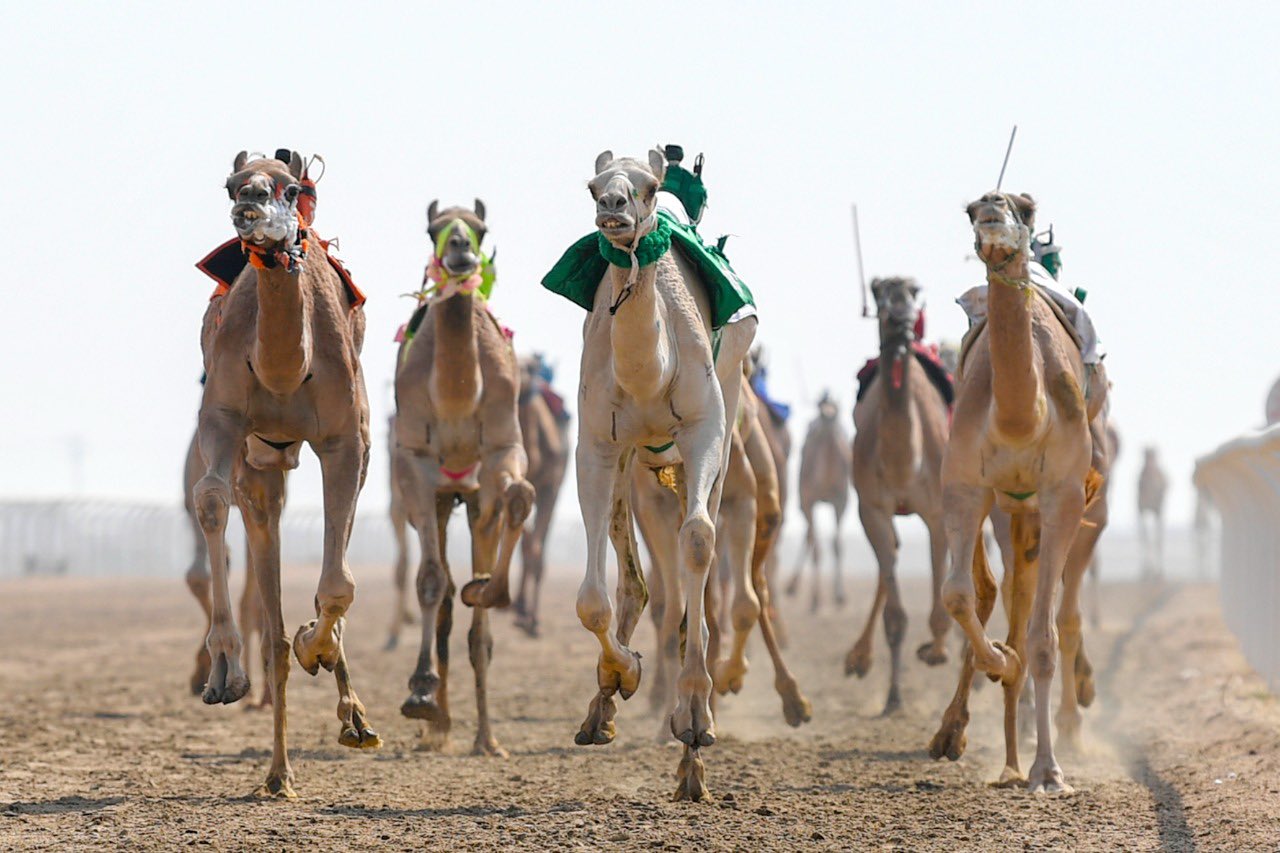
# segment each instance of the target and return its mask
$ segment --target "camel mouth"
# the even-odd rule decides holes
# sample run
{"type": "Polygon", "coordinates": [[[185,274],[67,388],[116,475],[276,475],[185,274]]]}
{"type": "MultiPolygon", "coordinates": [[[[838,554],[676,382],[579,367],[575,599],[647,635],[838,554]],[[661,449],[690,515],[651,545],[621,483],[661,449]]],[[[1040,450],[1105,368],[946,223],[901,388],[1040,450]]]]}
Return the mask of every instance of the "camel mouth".
{"type": "Polygon", "coordinates": [[[476,256],[469,253],[462,256],[447,256],[441,260],[441,265],[450,276],[458,277],[471,275],[477,271],[480,265],[479,260],[476,256]]]}
{"type": "Polygon", "coordinates": [[[627,234],[634,230],[634,221],[630,215],[609,213],[598,215],[596,221],[598,229],[607,236],[619,236],[627,234]]]}
{"type": "Polygon", "coordinates": [[[232,207],[231,218],[233,226],[241,240],[261,246],[279,243],[289,240],[296,234],[297,224],[297,216],[292,206],[280,201],[274,200],[265,204],[246,202],[237,203],[232,207]]]}

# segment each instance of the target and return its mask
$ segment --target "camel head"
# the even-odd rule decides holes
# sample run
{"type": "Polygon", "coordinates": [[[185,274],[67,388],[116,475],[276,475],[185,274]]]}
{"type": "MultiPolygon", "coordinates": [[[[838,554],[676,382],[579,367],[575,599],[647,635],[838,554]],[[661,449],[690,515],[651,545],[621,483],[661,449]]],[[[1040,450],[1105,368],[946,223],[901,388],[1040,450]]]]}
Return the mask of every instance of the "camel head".
{"type": "Polygon", "coordinates": [[[552,374],[552,368],[547,362],[544,354],[540,352],[535,352],[520,359],[518,365],[521,392],[522,396],[535,390],[543,385],[550,385],[552,374]]]}
{"type": "Polygon", "coordinates": [[[975,251],[988,267],[1001,268],[1016,256],[1029,256],[1030,236],[1034,228],[1036,203],[1032,197],[1026,194],[1006,194],[993,191],[967,206],[967,212],[975,234],[975,251]]]}
{"type": "Polygon", "coordinates": [[[881,359],[890,369],[895,389],[902,386],[902,362],[909,354],[911,345],[915,338],[915,328],[921,309],[919,301],[920,288],[914,279],[902,277],[874,278],[870,285],[876,304],[880,330],[881,359]]]}
{"type": "Polygon", "coordinates": [[[588,188],[596,204],[596,224],[601,234],[618,248],[628,249],[655,226],[657,194],[666,172],[666,162],[662,153],[654,149],[649,151],[647,163],[631,158],[615,158],[612,151],[605,150],[597,157],[595,165],[596,176],[588,182],[588,188]]]}
{"type": "Polygon", "coordinates": [[[297,242],[299,196],[303,188],[301,183],[305,168],[301,155],[297,151],[288,152],[281,150],[275,158],[261,157],[253,159],[243,150],[234,158],[233,171],[224,185],[232,202],[231,219],[237,234],[244,243],[267,250],[288,249],[297,242]],[[287,154],[289,160],[281,159],[287,154]]]}
{"type": "Polygon", "coordinates": [[[829,392],[824,390],[823,394],[818,403],[818,407],[819,417],[826,422],[834,421],[838,414],[838,406],[835,400],[830,396],[829,392]]]}
{"type": "Polygon", "coordinates": [[[483,261],[480,246],[487,232],[484,203],[477,197],[474,209],[458,206],[438,210],[438,201],[433,200],[427,209],[428,233],[435,251],[434,263],[438,263],[444,274],[442,278],[450,280],[470,280],[479,272],[483,261]]]}

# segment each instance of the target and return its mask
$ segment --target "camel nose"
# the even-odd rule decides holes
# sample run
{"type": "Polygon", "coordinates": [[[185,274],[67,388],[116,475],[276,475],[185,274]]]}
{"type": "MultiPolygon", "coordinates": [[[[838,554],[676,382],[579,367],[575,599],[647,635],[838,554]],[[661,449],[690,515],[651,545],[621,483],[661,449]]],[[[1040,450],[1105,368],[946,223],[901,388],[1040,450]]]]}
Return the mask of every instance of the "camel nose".
{"type": "Polygon", "coordinates": [[[237,194],[237,200],[242,202],[262,204],[266,202],[270,197],[270,192],[265,186],[255,181],[252,181],[242,186],[237,194]]]}
{"type": "Polygon", "coordinates": [[[615,190],[603,193],[598,199],[597,204],[599,211],[605,213],[618,213],[624,211],[627,205],[627,198],[624,193],[615,190]]]}

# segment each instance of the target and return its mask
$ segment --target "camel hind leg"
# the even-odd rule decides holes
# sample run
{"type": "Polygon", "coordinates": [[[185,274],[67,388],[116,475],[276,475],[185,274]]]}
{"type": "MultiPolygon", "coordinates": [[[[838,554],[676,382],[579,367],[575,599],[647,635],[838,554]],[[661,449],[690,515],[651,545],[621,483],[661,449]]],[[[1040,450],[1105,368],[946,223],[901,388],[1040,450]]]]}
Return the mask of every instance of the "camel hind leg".
{"type": "Polygon", "coordinates": [[[834,600],[837,608],[843,608],[846,602],[846,596],[843,573],[842,536],[843,520],[847,504],[847,496],[843,496],[832,503],[835,522],[831,545],[833,560],[833,590],[834,600]]]}
{"type": "Polygon", "coordinates": [[[393,452],[391,463],[393,471],[389,514],[395,543],[395,557],[393,565],[393,594],[392,611],[387,638],[383,649],[390,651],[398,647],[401,627],[413,624],[414,618],[408,608],[408,581],[409,551],[407,530],[410,523],[399,486],[395,481],[397,477],[396,468],[405,464],[393,452]]]}
{"type": "Polygon", "coordinates": [[[1010,537],[1012,556],[1012,571],[1008,573],[1008,590],[1005,597],[1005,606],[1009,623],[1006,645],[1016,653],[1019,664],[1018,672],[1002,682],[1004,711],[1005,763],[998,785],[1003,786],[1021,785],[1027,779],[1022,775],[1018,758],[1019,714],[1027,673],[1021,662],[1026,660],[1026,636],[1032,601],[1035,592],[1040,538],[1038,521],[1032,514],[1020,513],[1010,517],[1010,537]]]}
{"type": "Polygon", "coordinates": [[[684,616],[679,573],[679,552],[678,533],[680,514],[678,497],[672,490],[661,484],[653,472],[641,470],[634,476],[635,516],[651,556],[650,586],[657,641],[656,663],[654,668],[650,696],[650,708],[663,716],[658,735],[663,740],[670,737],[666,716],[670,714],[675,680],[680,654],[680,627],[684,616]]]}
{"type": "Polygon", "coordinates": [[[929,533],[931,565],[931,609],[928,623],[932,639],[917,648],[917,657],[930,666],[945,664],[948,660],[946,645],[947,637],[952,621],[942,601],[942,588],[946,571],[947,546],[945,532],[939,516],[923,517],[929,533]]]}
{"type": "Polygon", "coordinates": [[[868,503],[859,502],[859,516],[868,540],[877,558],[878,568],[876,589],[866,623],[845,658],[845,675],[856,675],[861,679],[871,670],[875,627],[889,594],[888,580],[895,562],[898,543],[891,516],[883,510],[868,503]]]}
{"type": "Polygon", "coordinates": [[[757,514],[757,481],[740,436],[734,432],[725,492],[717,521],[718,533],[722,538],[718,543],[718,554],[728,565],[734,589],[729,620],[734,632],[731,650],[727,658],[721,659],[717,653],[713,659],[712,673],[716,691],[722,695],[741,690],[749,666],[746,656],[746,645],[760,612],[760,604],[750,579],[757,514]]]}

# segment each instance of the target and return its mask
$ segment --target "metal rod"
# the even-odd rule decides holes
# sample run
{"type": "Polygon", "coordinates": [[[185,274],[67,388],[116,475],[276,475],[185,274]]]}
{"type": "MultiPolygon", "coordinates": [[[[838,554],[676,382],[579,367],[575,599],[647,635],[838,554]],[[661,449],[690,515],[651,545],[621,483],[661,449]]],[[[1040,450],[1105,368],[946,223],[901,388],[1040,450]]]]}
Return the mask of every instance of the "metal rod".
{"type": "Polygon", "coordinates": [[[854,237],[862,304],[862,316],[866,318],[871,316],[868,304],[866,283],[864,274],[857,207],[855,203],[852,207],[854,237]]]}
{"type": "Polygon", "coordinates": [[[1016,135],[1017,131],[1016,123],[1013,127],[998,179],[996,191],[1000,191],[1007,166],[1016,135]]]}

